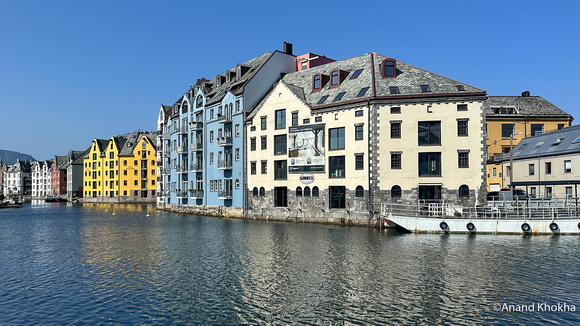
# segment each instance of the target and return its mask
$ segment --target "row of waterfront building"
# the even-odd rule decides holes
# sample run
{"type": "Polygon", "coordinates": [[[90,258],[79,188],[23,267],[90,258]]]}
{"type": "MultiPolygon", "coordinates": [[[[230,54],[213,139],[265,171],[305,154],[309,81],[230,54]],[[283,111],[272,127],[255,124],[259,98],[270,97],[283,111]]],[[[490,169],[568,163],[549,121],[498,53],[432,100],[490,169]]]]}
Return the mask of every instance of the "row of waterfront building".
{"type": "MultiPolygon", "coordinates": [[[[90,148],[82,152],[71,151],[63,162],[82,168],[82,183],[68,185],[76,175],[67,173],[67,193],[87,201],[156,201],[158,208],[254,218],[336,221],[368,224],[375,220],[382,202],[408,204],[423,201],[441,200],[468,206],[485,203],[486,192],[499,190],[517,182],[506,178],[506,154],[523,139],[555,130],[574,133],[571,116],[544,99],[525,92],[520,96],[487,96],[486,91],[374,52],[339,61],[311,53],[296,56],[292,52],[292,45],[285,42],[283,51],[269,52],[239,64],[209,79],[201,78],[171,105],[162,105],[159,111],[156,133],[137,132],[104,140],[94,139],[90,148]]],[[[37,162],[42,174],[59,165],[56,158],[51,162],[37,162]]],[[[548,192],[544,183],[535,190],[538,195],[548,192]]]]}

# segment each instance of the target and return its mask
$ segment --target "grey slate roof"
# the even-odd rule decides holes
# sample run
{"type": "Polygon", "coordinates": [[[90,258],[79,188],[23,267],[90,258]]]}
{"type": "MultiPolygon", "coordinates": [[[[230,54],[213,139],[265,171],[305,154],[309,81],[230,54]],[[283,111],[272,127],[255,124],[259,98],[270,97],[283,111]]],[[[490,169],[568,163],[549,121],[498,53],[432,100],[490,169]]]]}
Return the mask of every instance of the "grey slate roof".
{"type": "Polygon", "coordinates": [[[401,98],[455,96],[466,95],[485,95],[486,91],[453,80],[396,60],[396,78],[383,78],[380,66],[385,59],[391,59],[376,53],[369,53],[359,56],[288,74],[281,79],[300,98],[313,109],[326,107],[350,102],[363,101],[374,98],[391,99],[401,98]],[[337,68],[343,73],[339,87],[330,88],[330,80],[331,72],[337,68]],[[324,75],[326,80],[320,91],[313,92],[313,77],[318,74],[324,75]],[[357,69],[364,69],[356,79],[349,79],[357,69]],[[396,85],[399,89],[399,94],[391,94],[389,87],[396,85]],[[429,85],[431,92],[422,92],[419,85],[429,85]],[[363,96],[356,97],[364,87],[370,87],[363,96]],[[340,92],[346,92],[339,101],[333,101],[340,92]],[[318,103],[323,96],[329,96],[323,103],[318,103]],[[462,85],[465,90],[460,92],[456,85],[462,85]]]}
{"type": "MultiPolygon", "coordinates": [[[[520,159],[534,157],[552,156],[562,154],[580,153],[580,125],[563,128],[559,130],[531,137],[526,138],[520,141],[513,149],[513,159],[520,159]]],[[[509,160],[509,155],[506,155],[503,160],[509,160]]]]}
{"type": "Polygon", "coordinates": [[[571,115],[565,112],[540,96],[488,96],[487,102],[483,103],[487,118],[500,117],[504,118],[516,116],[529,117],[533,117],[535,116],[544,118],[549,117],[565,118],[574,119],[571,115]],[[495,113],[493,109],[495,107],[512,107],[516,108],[517,112],[516,114],[511,113],[495,113]]]}

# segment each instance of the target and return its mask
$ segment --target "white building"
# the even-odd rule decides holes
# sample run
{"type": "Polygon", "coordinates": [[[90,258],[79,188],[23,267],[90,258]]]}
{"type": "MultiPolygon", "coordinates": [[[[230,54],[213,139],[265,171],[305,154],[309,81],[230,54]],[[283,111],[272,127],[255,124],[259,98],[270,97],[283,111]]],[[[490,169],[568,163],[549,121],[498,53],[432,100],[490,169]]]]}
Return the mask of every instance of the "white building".
{"type": "Polygon", "coordinates": [[[33,198],[45,198],[50,192],[51,177],[50,168],[52,164],[52,159],[47,161],[37,161],[32,163],[31,170],[32,188],[31,193],[33,198]]]}

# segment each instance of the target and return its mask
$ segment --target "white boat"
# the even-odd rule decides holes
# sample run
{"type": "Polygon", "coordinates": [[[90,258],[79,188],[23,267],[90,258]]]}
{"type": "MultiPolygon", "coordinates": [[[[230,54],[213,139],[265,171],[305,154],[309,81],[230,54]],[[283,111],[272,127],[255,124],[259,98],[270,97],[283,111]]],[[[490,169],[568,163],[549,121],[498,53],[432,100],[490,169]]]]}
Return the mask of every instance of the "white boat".
{"type": "Polygon", "coordinates": [[[484,234],[529,234],[533,235],[548,234],[561,234],[580,235],[580,212],[576,200],[559,200],[555,198],[545,199],[508,202],[501,205],[494,203],[488,206],[464,207],[442,202],[432,203],[419,203],[415,205],[382,204],[381,215],[383,222],[390,226],[398,226],[410,232],[421,233],[461,233],[484,234]]]}

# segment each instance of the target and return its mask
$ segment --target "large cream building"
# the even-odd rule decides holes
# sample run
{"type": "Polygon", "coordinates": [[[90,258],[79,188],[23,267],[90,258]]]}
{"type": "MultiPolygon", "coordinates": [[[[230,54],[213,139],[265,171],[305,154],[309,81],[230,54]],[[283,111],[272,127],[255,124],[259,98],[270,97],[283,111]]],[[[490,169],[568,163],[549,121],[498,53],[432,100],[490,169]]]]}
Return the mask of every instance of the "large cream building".
{"type": "Polygon", "coordinates": [[[249,217],[300,220],[321,220],[358,224],[370,224],[377,218],[382,203],[416,204],[420,201],[443,201],[471,206],[475,205],[485,193],[484,111],[482,105],[487,95],[484,91],[375,53],[363,55],[286,75],[248,116],[246,127],[246,213],[249,217]]]}

